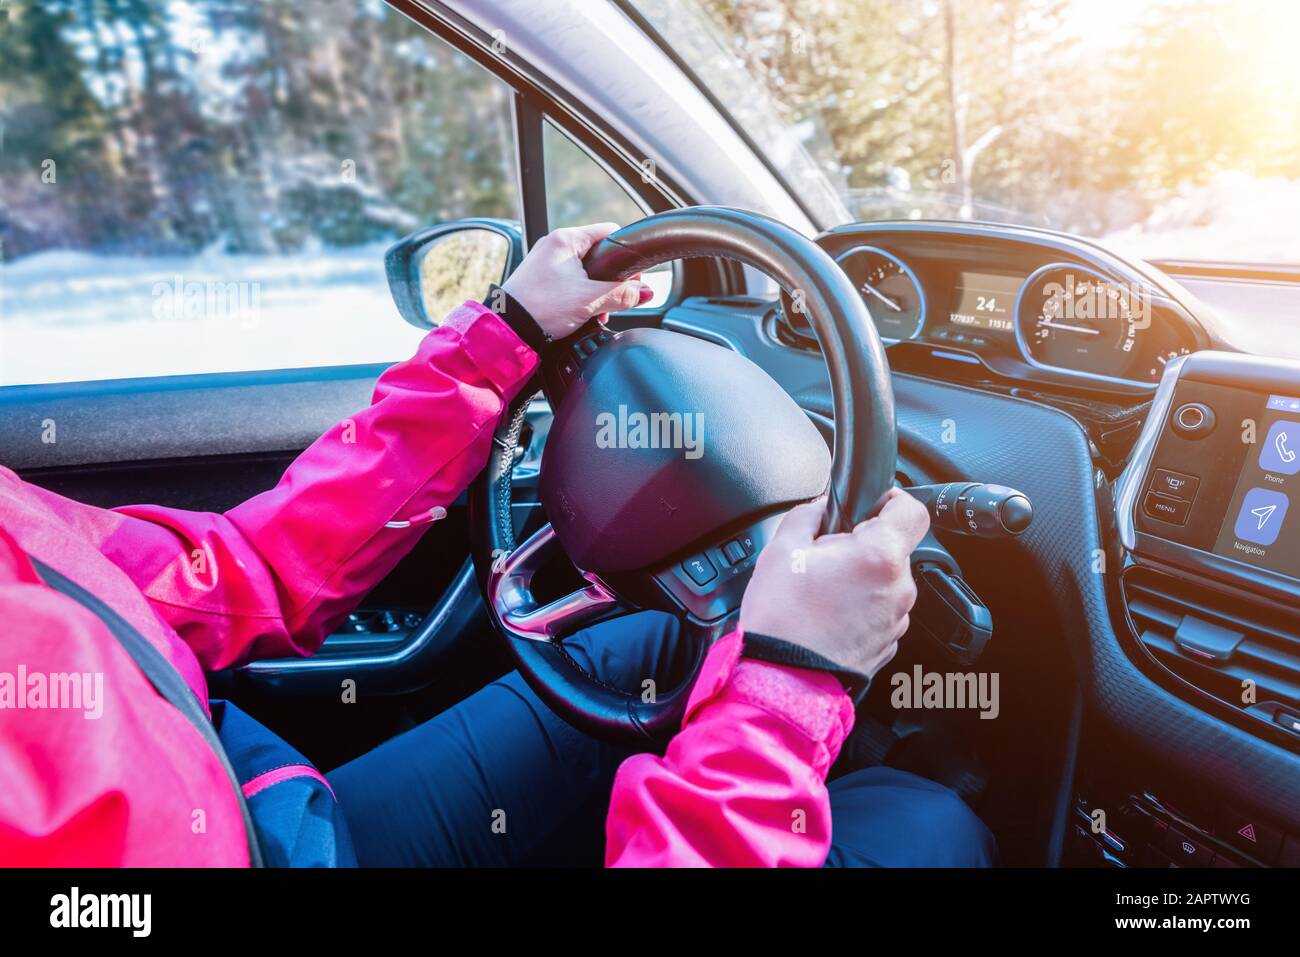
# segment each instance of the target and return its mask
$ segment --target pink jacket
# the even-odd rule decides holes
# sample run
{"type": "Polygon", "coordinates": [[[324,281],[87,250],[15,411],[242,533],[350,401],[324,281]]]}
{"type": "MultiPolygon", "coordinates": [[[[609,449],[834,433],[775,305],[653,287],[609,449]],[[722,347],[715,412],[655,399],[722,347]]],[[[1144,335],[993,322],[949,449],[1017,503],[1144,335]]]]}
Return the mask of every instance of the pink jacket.
{"type": "MultiPolygon", "coordinates": [[[[188,721],[158,695],[94,615],[42,584],[23,553],[33,555],[107,602],[167,657],[206,706],[205,672],[256,658],[310,654],[421,536],[435,507],[449,505],[483,465],[501,410],[532,373],[537,358],[499,318],[476,304],[465,304],[425,338],[414,357],[380,376],[371,406],[329,430],[295,461],[275,488],[219,515],[145,505],[105,510],[79,504],[0,473],[0,681],[0,865],[246,865],[248,861],[238,806],[220,765],[188,721]],[[410,520],[410,527],[386,528],[392,520],[410,520]]],[[[819,865],[828,851],[831,826],[824,777],[852,723],[852,708],[835,678],[741,659],[739,633],[719,641],[707,658],[682,728],[663,757],[633,756],[618,771],[609,815],[607,861],[610,865],[819,865]]]]}

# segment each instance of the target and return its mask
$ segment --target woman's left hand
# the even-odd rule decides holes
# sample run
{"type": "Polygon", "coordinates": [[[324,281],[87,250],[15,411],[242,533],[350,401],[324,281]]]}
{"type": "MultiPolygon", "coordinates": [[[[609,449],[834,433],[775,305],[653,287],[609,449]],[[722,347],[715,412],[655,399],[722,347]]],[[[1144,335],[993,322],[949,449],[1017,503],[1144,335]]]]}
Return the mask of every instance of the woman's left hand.
{"type": "Polygon", "coordinates": [[[528,311],[544,332],[553,339],[565,338],[594,316],[633,308],[653,298],[653,291],[636,277],[622,282],[605,282],[590,280],[583,267],[582,260],[592,246],[620,227],[613,223],[602,223],[579,227],[558,229],[541,238],[503,285],[504,290],[528,311]]]}

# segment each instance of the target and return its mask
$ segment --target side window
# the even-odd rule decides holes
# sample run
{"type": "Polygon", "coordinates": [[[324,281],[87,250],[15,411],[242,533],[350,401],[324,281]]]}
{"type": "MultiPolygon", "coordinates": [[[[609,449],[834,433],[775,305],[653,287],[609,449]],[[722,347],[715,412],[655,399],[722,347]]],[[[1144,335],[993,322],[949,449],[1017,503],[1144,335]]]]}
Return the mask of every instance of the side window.
{"type": "MultiPolygon", "coordinates": [[[[649,213],[601,165],[559,129],[548,122],[544,126],[543,140],[548,224],[552,229],[598,222],[613,222],[624,225],[642,218],[649,213]]],[[[666,264],[643,274],[642,279],[655,291],[655,297],[641,308],[656,308],[666,301],[671,293],[674,277],[673,266],[666,264]]]]}
{"type": "Polygon", "coordinates": [[[164,0],[103,4],[35,0],[10,8],[0,38],[0,59],[21,82],[1,81],[0,236],[0,385],[384,362],[408,356],[422,333],[401,320],[388,292],[382,264],[386,245],[419,226],[470,216],[520,218],[509,88],[386,4],[349,0],[302,4],[164,0]]]}

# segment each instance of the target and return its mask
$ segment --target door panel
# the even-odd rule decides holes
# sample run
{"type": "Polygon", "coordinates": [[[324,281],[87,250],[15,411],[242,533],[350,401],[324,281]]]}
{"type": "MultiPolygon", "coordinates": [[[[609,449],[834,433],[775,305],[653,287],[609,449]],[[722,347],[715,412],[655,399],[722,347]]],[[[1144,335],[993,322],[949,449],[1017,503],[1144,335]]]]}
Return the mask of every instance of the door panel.
{"type": "Polygon", "coordinates": [[[237,373],[0,388],[0,443],[4,465],[19,471],[128,462],[153,462],[209,456],[278,453],[303,449],[336,422],[369,403],[375,381],[385,365],[329,369],[237,373]]]}

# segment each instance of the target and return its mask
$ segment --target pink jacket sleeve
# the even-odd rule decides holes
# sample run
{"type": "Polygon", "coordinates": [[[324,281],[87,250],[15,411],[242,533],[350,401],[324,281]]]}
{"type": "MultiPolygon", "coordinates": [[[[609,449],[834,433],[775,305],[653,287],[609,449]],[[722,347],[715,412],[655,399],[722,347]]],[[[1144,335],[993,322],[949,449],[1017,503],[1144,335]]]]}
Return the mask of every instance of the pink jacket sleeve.
{"type": "Polygon", "coordinates": [[[707,656],[689,702],[681,731],[672,739],[664,756],[644,754],[627,759],[617,771],[607,822],[606,865],[622,867],[693,866],[821,866],[831,842],[831,817],[825,778],[854,722],[853,706],[837,679],[831,675],[740,658],[744,638],[738,630],[717,642],[707,656]]]}
{"type": "Polygon", "coordinates": [[[330,429],[293,462],[276,487],[218,515],[142,504],[103,511],[37,490],[50,506],[95,539],[102,553],[128,574],[158,612],[192,648],[208,671],[256,658],[312,653],[363,596],[392,569],[430,524],[434,507],[450,505],[484,464],[501,411],[533,372],[538,358],[497,315],[472,302],[453,310],[444,325],[426,335],[413,358],[389,368],[378,380],[370,406],[330,429]]]}

